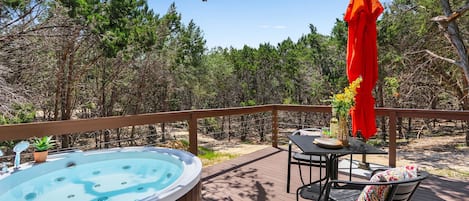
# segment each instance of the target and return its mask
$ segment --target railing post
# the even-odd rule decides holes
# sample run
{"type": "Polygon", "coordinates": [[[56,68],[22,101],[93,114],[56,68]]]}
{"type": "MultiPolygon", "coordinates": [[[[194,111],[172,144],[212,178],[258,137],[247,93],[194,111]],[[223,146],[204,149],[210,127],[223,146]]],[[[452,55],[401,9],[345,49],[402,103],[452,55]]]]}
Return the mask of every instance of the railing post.
{"type": "Polygon", "coordinates": [[[391,111],[389,114],[389,166],[392,167],[396,167],[396,160],[397,154],[396,156],[397,148],[397,144],[396,139],[397,135],[396,128],[396,120],[397,118],[396,111],[391,111]]]}
{"type": "Polygon", "coordinates": [[[272,114],[272,147],[278,148],[278,111],[276,107],[274,106],[273,105],[272,114]]]}
{"type": "Polygon", "coordinates": [[[198,154],[198,149],[197,130],[197,118],[192,113],[189,122],[189,151],[193,154],[197,156],[198,154]]]}

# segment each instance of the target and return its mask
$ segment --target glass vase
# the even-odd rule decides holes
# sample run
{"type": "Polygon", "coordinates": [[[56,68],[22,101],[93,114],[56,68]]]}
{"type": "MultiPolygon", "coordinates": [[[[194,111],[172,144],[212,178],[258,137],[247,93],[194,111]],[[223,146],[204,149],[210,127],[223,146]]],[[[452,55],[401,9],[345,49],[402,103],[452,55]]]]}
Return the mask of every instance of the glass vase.
{"type": "Polygon", "coordinates": [[[338,128],[337,139],[341,141],[343,146],[348,146],[348,120],[347,116],[345,116],[339,115],[338,124],[338,128]]]}

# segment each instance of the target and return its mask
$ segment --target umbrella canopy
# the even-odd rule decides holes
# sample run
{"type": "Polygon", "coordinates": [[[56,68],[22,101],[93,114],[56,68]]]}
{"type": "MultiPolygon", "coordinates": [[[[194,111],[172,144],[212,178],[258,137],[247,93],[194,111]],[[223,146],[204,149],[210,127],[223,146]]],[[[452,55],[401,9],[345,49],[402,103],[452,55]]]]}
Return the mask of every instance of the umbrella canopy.
{"type": "Polygon", "coordinates": [[[378,0],[350,0],[344,19],[348,24],[347,64],[347,75],[350,83],[360,76],[363,79],[355,97],[355,106],[351,109],[352,125],[352,132],[355,137],[357,130],[361,131],[363,137],[366,139],[376,134],[376,129],[374,105],[375,101],[372,95],[372,91],[378,78],[377,45],[377,36],[376,21],[378,17],[383,11],[383,7],[378,0]]]}

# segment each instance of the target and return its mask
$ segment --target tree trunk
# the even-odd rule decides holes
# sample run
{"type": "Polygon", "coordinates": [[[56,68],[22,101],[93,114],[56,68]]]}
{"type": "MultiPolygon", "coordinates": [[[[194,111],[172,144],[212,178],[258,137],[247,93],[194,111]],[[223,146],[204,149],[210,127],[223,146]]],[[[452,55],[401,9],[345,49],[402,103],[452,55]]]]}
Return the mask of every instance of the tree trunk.
{"type": "Polygon", "coordinates": [[[222,139],[225,139],[225,120],[226,116],[222,116],[221,127],[221,131],[222,139]]]}
{"type": "Polygon", "coordinates": [[[466,131],[466,146],[469,146],[469,131],[466,131]]]}
{"type": "Polygon", "coordinates": [[[135,126],[132,126],[131,130],[130,141],[130,145],[132,146],[136,145],[134,144],[135,142],[134,138],[135,134],[135,130],[136,130],[135,126]]]}
{"type": "Polygon", "coordinates": [[[403,138],[403,131],[402,126],[403,128],[402,124],[403,126],[403,119],[402,117],[398,117],[397,122],[397,130],[399,134],[398,135],[399,138],[403,138]]]}
{"type": "Polygon", "coordinates": [[[157,130],[155,126],[150,124],[149,126],[148,124],[149,134],[148,136],[147,134],[147,145],[149,144],[151,145],[156,144],[156,140],[157,130]]]}
{"type": "Polygon", "coordinates": [[[106,148],[110,148],[110,140],[111,130],[107,129],[106,130],[105,129],[103,133],[104,135],[104,147],[106,148]]]}
{"type": "MultiPolygon", "coordinates": [[[[383,81],[384,79],[382,73],[380,73],[379,79],[377,85],[378,89],[377,94],[378,103],[378,107],[384,107],[384,100],[383,85],[384,85],[383,81]]],[[[381,123],[381,133],[383,142],[386,142],[387,135],[386,128],[386,117],[382,116],[380,119],[381,123]]],[[[379,71],[382,72],[383,70],[383,69],[381,66],[379,71]]]]}
{"type": "Polygon", "coordinates": [[[118,143],[118,146],[121,147],[122,147],[121,140],[121,128],[116,128],[116,135],[118,143]]]}
{"type": "Polygon", "coordinates": [[[75,88],[74,82],[75,80],[75,66],[74,62],[75,58],[75,53],[71,53],[69,59],[68,66],[67,85],[65,97],[66,97],[64,109],[65,114],[62,114],[63,120],[70,120],[73,112],[73,108],[72,101],[74,99],[73,95],[75,88]]]}
{"type": "MultiPolygon", "coordinates": [[[[465,97],[460,97],[461,102],[463,110],[469,110],[469,97],[466,95],[463,96],[465,97]]],[[[468,83],[469,81],[465,80],[467,81],[463,82],[463,94],[469,94],[469,85],[468,83]]],[[[466,131],[466,146],[469,146],[469,131],[466,131]]],[[[466,121],[465,123],[465,127],[468,128],[469,126],[469,121],[466,121]]]]}
{"type": "Polygon", "coordinates": [[[106,68],[103,64],[102,68],[102,72],[101,90],[101,115],[102,117],[106,117],[107,116],[106,107],[106,95],[105,91],[106,79],[106,68]]]}
{"type": "Polygon", "coordinates": [[[298,112],[297,115],[297,122],[298,120],[297,125],[297,129],[303,129],[304,127],[302,119],[302,112],[298,112]]]}
{"type": "Polygon", "coordinates": [[[232,131],[231,116],[229,116],[228,119],[228,141],[230,142],[231,141],[232,131]]]}
{"type": "Polygon", "coordinates": [[[162,137],[161,142],[166,142],[166,131],[165,126],[166,124],[165,123],[161,123],[161,125],[162,137]]]}
{"type": "MultiPolygon", "coordinates": [[[[443,31],[445,36],[451,43],[456,50],[460,60],[456,61],[451,59],[443,58],[443,59],[461,67],[465,76],[465,81],[469,83],[469,54],[466,47],[463,39],[462,39],[456,19],[462,16],[465,12],[469,10],[469,1],[466,1],[466,5],[455,11],[452,10],[449,0],[440,0],[441,5],[443,9],[444,16],[440,16],[432,18],[433,21],[435,21],[439,24],[439,28],[443,31]]],[[[466,135],[466,145],[469,146],[469,131],[466,135]]]]}
{"type": "Polygon", "coordinates": [[[433,18],[432,20],[438,22],[441,30],[443,30],[446,37],[452,44],[456,49],[457,52],[460,59],[459,61],[455,61],[454,63],[462,68],[464,72],[466,80],[469,80],[469,57],[466,46],[465,47],[464,41],[461,37],[458,25],[455,20],[460,17],[463,13],[469,10],[469,2],[459,10],[455,11],[452,10],[450,5],[449,0],[440,0],[445,16],[441,16],[433,18]]]}
{"type": "MultiPolygon", "coordinates": [[[[261,138],[261,142],[264,142],[265,140],[265,126],[264,128],[265,124],[265,119],[263,118],[262,117],[261,122],[259,126],[260,132],[259,130],[261,138]]],[[[261,115],[263,115],[262,113],[261,115]]]]}
{"type": "Polygon", "coordinates": [[[66,60],[65,53],[63,53],[61,54],[59,50],[57,53],[58,60],[57,58],[57,64],[58,70],[56,74],[56,87],[55,91],[54,110],[54,115],[53,120],[56,121],[59,119],[59,106],[61,102],[62,81],[63,80],[64,70],[65,67],[62,65],[65,61],[66,60]]]}
{"type": "MultiPolygon", "coordinates": [[[[67,61],[69,60],[68,56],[70,55],[71,49],[71,42],[67,42],[64,46],[63,52],[61,54],[59,53],[60,57],[58,63],[57,83],[56,96],[56,103],[54,113],[55,118],[53,119],[58,120],[60,116],[61,121],[62,120],[67,120],[66,116],[65,115],[65,103],[66,95],[65,90],[68,83],[66,82],[65,81],[65,74],[68,63],[67,61]],[[59,108],[61,112],[59,113],[59,108]]],[[[61,147],[64,148],[68,148],[70,145],[70,141],[68,135],[65,135],[61,136],[61,147]]]]}
{"type": "Polygon", "coordinates": [[[247,122],[246,122],[248,118],[245,117],[245,115],[242,115],[241,118],[241,138],[240,136],[241,141],[244,141],[242,142],[246,141],[247,138],[246,134],[247,136],[247,130],[246,132],[247,126],[247,122]]]}

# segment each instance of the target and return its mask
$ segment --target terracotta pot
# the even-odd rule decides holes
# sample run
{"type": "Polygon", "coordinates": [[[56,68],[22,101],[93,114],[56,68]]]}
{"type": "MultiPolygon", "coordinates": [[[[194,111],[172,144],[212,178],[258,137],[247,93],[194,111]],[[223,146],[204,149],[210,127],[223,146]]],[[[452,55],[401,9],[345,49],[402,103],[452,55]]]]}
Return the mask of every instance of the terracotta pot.
{"type": "Polygon", "coordinates": [[[37,163],[41,163],[46,161],[48,155],[48,151],[43,151],[39,152],[35,151],[33,154],[35,162],[37,163]]]}

